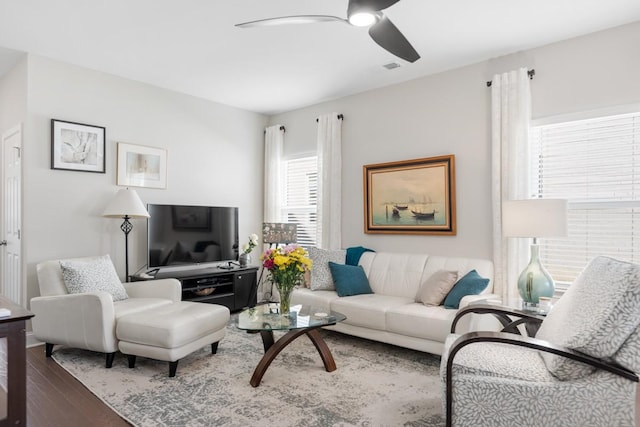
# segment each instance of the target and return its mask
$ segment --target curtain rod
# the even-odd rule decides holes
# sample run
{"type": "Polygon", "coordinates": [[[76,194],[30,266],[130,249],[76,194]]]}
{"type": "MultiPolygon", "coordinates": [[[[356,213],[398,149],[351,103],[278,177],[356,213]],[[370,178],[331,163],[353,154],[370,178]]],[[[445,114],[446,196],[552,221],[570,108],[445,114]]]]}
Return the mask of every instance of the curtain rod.
{"type": "MultiPolygon", "coordinates": [[[[286,132],[285,126],[283,125],[281,125],[279,129],[280,130],[286,132]]],[[[264,134],[266,134],[266,128],[264,131],[264,134]]]]}
{"type": "MultiPolygon", "coordinates": [[[[530,69],[532,70],[528,70],[527,73],[529,77],[530,80],[533,79],[533,78],[535,74],[535,69],[530,69]]],[[[492,85],[492,81],[487,81],[486,84],[487,87],[491,87],[492,85]]]]}
{"type": "MultiPolygon", "coordinates": [[[[344,118],[343,114],[338,114],[337,117],[339,120],[343,120],[344,118]]],[[[320,121],[318,120],[320,119],[316,118],[316,122],[320,121]]]]}

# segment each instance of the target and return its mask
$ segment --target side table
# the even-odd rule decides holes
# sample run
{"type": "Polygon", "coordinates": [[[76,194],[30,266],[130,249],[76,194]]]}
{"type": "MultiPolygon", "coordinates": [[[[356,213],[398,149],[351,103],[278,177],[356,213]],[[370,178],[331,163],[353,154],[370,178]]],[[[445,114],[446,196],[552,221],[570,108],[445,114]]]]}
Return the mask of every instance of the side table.
{"type": "Polygon", "coordinates": [[[453,321],[451,332],[455,332],[455,328],[457,323],[460,318],[469,313],[484,314],[490,314],[499,321],[502,326],[502,332],[507,332],[521,335],[519,326],[524,326],[526,332],[529,337],[535,337],[545,315],[530,311],[521,309],[522,305],[520,301],[510,301],[506,304],[502,304],[499,300],[479,300],[471,303],[465,308],[459,311],[453,321]]]}
{"type": "MultiPolygon", "coordinates": [[[[20,425],[26,426],[26,352],[25,321],[35,316],[31,312],[3,297],[0,297],[0,308],[10,309],[11,314],[0,318],[0,339],[6,339],[7,351],[7,373],[6,396],[6,406],[0,409],[0,413],[3,417],[0,421],[0,427],[20,425]]],[[[0,393],[6,392],[1,387],[0,393]]]]}

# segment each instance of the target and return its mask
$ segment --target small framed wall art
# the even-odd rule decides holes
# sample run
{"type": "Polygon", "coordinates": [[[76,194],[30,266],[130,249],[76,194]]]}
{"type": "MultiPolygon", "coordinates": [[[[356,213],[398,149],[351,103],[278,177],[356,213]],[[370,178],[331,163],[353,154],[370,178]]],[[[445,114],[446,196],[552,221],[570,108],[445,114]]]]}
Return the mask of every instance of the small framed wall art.
{"type": "Polygon", "coordinates": [[[456,235],[455,186],[454,154],[435,157],[367,165],[363,166],[364,178],[364,207],[365,233],[452,235],[456,235]]]}
{"type": "Polygon", "coordinates": [[[165,189],[167,184],[167,151],[164,149],[118,142],[117,147],[117,185],[165,189]]]}
{"type": "Polygon", "coordinates": [[[78,171],[101,173],[105,173],[105,141],[106,131],[105,127],[84,124],[53,119],[51,121],[51,169],[78,171]]]}

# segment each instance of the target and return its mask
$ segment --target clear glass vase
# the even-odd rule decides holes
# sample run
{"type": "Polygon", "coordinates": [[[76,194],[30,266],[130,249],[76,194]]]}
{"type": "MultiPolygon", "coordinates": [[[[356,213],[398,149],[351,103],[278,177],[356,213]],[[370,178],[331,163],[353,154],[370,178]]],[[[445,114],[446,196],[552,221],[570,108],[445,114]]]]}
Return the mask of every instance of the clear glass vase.
{"type": "Polygon", "coordinates": [[[280,314],[288,316],[290,312],[290,300],[293,287],[287,284],[282,284],[276,283],[276,287],[278,291],[280,298],[280,314]]]}
{"type": "Polygon", "coordinates": [[[247,253],[244,253],[239,255],[239,263],[241,267],[245,267],[251,263],[251,255],[247,253]]]}

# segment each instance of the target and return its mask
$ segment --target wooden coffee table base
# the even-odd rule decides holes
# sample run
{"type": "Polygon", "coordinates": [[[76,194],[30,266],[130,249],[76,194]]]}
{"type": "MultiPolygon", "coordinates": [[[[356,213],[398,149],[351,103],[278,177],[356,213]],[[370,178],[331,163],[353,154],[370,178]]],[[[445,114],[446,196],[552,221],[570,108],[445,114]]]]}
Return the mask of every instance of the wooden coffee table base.
{"type": "Polygon", "coordinates": [[[317,329],[321,326],[308,328],[291,330],[274,342],[273,330],[264,330],[260,331],[263,342],[265,353],[255,369],[252,377],[249,383],[254,387],[259,386],[263,376],[270,365],[275,358],[283,349],[301,335],[307,335],[316,348],[321,357],[327,372],[331,372],[337,369],[334,359],[326,343],[317,329]]]}

